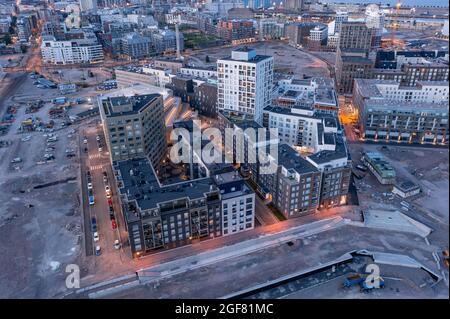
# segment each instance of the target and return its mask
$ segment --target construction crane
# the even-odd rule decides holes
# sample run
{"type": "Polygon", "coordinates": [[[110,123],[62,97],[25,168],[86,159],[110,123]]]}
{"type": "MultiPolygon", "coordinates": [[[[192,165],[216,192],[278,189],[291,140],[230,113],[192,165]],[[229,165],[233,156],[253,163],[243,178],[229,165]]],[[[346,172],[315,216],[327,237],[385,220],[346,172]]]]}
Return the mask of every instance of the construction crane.
{"type": "Polygon", "coordinates": [[[398,16],[401,5],[401,0],[397,0],[394,12],[394,17],[395,17],[393,22],[391,25],[391,45],[394,45],[395,39],[395,33],[398,27],[398,16]]]}

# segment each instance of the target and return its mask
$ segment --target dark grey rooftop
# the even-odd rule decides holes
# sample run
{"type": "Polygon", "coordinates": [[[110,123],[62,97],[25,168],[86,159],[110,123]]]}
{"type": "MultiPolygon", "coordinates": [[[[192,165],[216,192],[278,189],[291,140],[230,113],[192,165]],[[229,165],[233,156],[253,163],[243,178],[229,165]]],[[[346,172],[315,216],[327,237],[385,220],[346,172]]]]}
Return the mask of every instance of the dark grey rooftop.
{"type": "Polygon", "coordinates": [[[404,180],[395,184],[395,187],[401,190],[406,192],[409,191],[416,190],[417,188],[421,188],[418,185],[413,182],[409,180],[404,180]]]}
{"type": "Polygon", "coordinates": [[[147,95],[127,96],[108,97],[107,110],[108,111],[106,115],[109,117],[129,115],[135,114],[141,111],[145,107],[161,96],[160,94],[145,94],[147,95]],[[123,106],[130,105],[132,106],[131,110],[122,112],[118,111],[118,112],[114,111],[115,107],[123,106]]]}
{"type": "Polygon", "coordinates": [[[145,210],[153,208],[157,208],[159,203],[185,198],[194,199],[203,198],[205,193],[211,192],[211,188],[215,190],[217,189],[214,185],[212,179],[208,178],[200,179],[178,183],[165,186],[160,184],[154,172],[152,167],[147,158],[138,158],[125,161],[121,161],[117,163],[115,168],[119,171],[122,179],[122,186],[119,193],[126,195],[129,201],[136,200],[141,210],[145,210]]]}
{"type": "Polygon", "coordinates": [[[312,155],[308,156],[309,159],[317,164],[323,164],[333,160],[345,158],[350,159],[345,143],[341,134],[339,134],[333,133],[335,140],[335,144],[336,146],[334,151],[330,151],[326,150],[318,152],[312,155]]]}
{"type": "Polygon", "coordinates": [[[342,56],[342,61],[346,63],[352,63],[365,64],[369,65],[373,64],[372,60],[371,60],[367,58],[356,56],[342,56]]]}
{"type": "Polygon", "coordinates": [[[290,146],[286,144],[280,144],[278,152],[278,164],[283,166],[287,169],[293,169],[299,173],[299,174],[303,174],[317,172],[317,169],[313,165],[303,158],[302,159],[301,155],[290,146]]]}

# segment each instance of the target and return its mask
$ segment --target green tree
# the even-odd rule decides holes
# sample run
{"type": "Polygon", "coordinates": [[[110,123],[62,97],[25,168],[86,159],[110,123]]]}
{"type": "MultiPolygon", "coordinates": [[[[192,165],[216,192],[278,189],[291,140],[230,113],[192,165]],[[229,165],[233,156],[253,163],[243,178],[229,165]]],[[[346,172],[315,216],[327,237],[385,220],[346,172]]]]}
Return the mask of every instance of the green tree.
{"type": "Polygon", "coordinates": [[[7,46],[8,45],[12,43],[11,36],[8,34],[4,34],[0,41],[0,42],[4,42],[7,46]]]}

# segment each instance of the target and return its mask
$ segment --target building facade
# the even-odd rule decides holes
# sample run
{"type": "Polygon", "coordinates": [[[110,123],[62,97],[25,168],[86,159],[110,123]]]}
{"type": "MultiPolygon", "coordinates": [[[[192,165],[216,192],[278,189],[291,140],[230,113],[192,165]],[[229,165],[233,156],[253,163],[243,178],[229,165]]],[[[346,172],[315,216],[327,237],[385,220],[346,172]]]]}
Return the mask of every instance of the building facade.
{"type": "Polygon", "coordinates": [[[57,41],[53,36],[47,36],[43,38],[41,49],[42,56],[44,63],[59,64],[65,65],[68,64],[83,64],[81,63],[91,64],[98,63],[103,61],[103,50],[101,45],[97,43],[96,39],[90,38],[79,39],[68,41],[57,41]]]}
{"type": "Polygon", "coordinates": [[[134,92],[123,89],[105,96],[100,95],[97,99],[106,139],[110,152],[110,157],[112,162],[145,156],[149,158],[154,167],[159,167],[160,162],[164,156],[166,151],[165,129],[163,99],[161,95],[157,94],[144,94],[134,95],[134,92]]]}
{"type": "Polygon", "coordinates": [[[358,111],[358,121],[363,138],[367,140],[401,143],[407,143],[448,144],[448,103],[449,95],[448,82],[418,82],[415,87],[401,86],[398,82],[392,81],[366,80],[357,79],[354,86],[353,103],[358,111]]]}
{"type": "Polygon", "coordinates": [[[271,104],[271,99],[273,80],[273,57],[267,56],[257,55],[255,50],[243,48],[232,51],[231,58],[217,60],[218,86],[218,109],[232,111],[247,115],[258,123],[262,123],[263,109],[271,104]]]}

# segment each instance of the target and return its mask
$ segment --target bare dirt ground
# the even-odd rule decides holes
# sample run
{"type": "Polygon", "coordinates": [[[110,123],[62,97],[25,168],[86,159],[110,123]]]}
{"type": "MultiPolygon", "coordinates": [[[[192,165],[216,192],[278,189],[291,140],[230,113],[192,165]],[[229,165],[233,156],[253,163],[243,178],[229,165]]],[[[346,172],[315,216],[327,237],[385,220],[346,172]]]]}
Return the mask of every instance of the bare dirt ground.
{"type": "MultiPolygon", "coordinates": [[[[309,53],[300,51],[284,42],[279,41],[275,42],[268,41],[266,42],[260,42],[246,45],[247,47],[256,49],[257,54],[273,56],[274,58],[274,71],[282,73],[293,73],[296,77],[301,78],[303,75],[308,76],[322,76],[329,77],[329,74],[326,63],[315,57],[309,53]]],[[[194,52],[188,59],[189,63],[199,66],[214,65],[217,59],[228,57],[230,56],[232,50],[240,47],[244,47],[244,45],[239,45],[239,46],[220,48],[212,48],[194,52]],[[210,57],[210,63],[205,62],[206,56],[210,57]]]]}
{"type": "Polygon", "coordinates": [[[46,298],[55,296],[65,290],[65,265],[73,263],[82,264],[79,259],[82,254],[82,231],[79,192],[79,168],[77,134],[79,129],[76,125],[62,128],[62,119],[55,119],[55,130],[52,134],[58,136],[58,141],[53,144],[55,160],[46,162],[43,157],[46,152],[47,137],[45,132],[34,132],[18,133],[21,121],[29,117],[39,117],[46,122],[49,120],[48,111],[52,104],[47,102],[44,107],[35,113],[25,115],[26,101],[38,99],[48,100],[61,95],[56,89],[38,89],[32,84],[33,80],[26,78],[20,86],[15,95],[3,101],[5,106],[14,104],[19,106],[15,121],[6,135],[2,136],[0,140],[13,142],[9,147],[0,148],[0,252],[0,263],[2,270],[0,277],[0,298],[46,298]],[[66,149],[75,149],[76,157],[66,158],[66,149]],[[18,157],[23,160],[19,164],[12,164],[11,160],[18,157]],[[28,135],[31,139],[25,142],[20,139],[28,135]]]}

